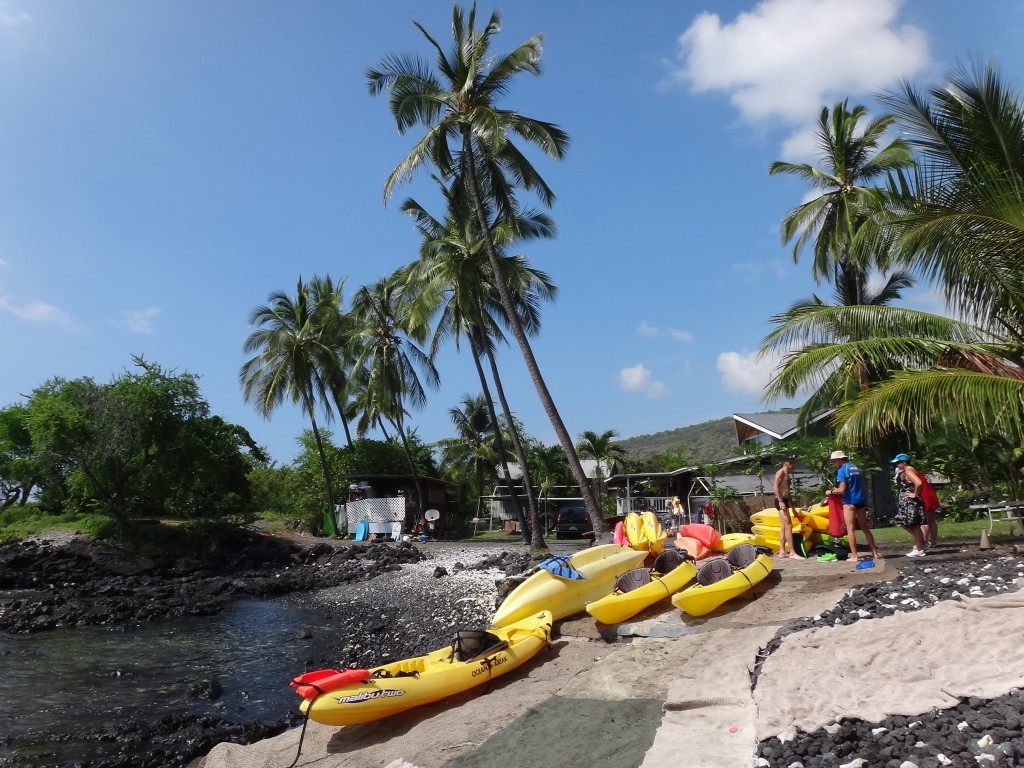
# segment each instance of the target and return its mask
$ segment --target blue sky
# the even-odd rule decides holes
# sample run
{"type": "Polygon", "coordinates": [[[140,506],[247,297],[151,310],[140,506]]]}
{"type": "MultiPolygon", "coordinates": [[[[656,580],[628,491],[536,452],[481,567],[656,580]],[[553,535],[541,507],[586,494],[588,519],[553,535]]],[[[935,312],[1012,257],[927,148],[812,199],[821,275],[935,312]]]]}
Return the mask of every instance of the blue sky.
{"type": "MultiPolygon", "coordinates": [[[[381,184],[420,134],[398,136],[383,97],[369,97],[363,73],[389,52],[430,53],[413,19],[444,41],[449,35],[451,3],[397,0],[386,3],[179,0],[175,2],[0,2],[0,407],[16,402],[52,376],[110,379],[130,366],[133,353],[181,372],[196,373],[214,412],[246,428],[280,463],[292,460],[305,419],[297,409],[285,405],[266,422],[243,400],[237,381],[249,312],[275,290],[293,291],[299,276],[346,277],[348,295],[415,258],[418,238],[397,205],[409,195],[437,211],[437,200],[424,175],[384,207],[381,184]]],[[[563,162],[530,155],[556,193],[557,240],[529,245],[528,256],[561,288],[557,301],[544,307],[542,335],[534,341],[537,357],[570,432],[615,429],[623,438],[766,408],[759,397],[772,365],[753,360],[770,316],[815,291],[806,259],[796,265],[778,235],[780,218],[807,193],[798,180],[767,175],[774,159],[810,160],[808,133],[822,105],[846,98],[861,104],[902,78],[927,85],[970,57],[996,60],[1012,85],[1024,85],[1024,5],[1006,0],[767,0],[760,2],[515,1],[498,4],[504,23],[494,48],[505,52],[539,32],[545,41],[542,77],[521,76],[504,105],[562,126],[573,139],[563,162]]],[[[479,388],[469,356],[446,351],[438,359],[443,385],[411,422],[428,443],[451,433],[448,409],[479,388]]],[[[512,407],[530,433],[549,444],[556,441],[518,355],[510,346],[499,357],[512,407]]],[[[906,295],[910,305],[936,309],[935,295],[923,284],[906,295]]]]}

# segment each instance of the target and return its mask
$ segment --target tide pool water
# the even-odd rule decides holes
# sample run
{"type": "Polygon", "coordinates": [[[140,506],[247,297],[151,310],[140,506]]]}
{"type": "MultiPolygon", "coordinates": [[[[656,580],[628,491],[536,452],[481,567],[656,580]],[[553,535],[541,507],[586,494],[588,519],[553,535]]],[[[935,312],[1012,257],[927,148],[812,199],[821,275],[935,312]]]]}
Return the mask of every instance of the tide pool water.
{"type": "Polygon", "coordinates": [[[75,732],[118,724],[128,718],[155,721],[169,714],[213,714],[237,722],[274,722],[296,708],[299,700],[287,682],[323,659],[331,660],[341,643],[331,622],[318,613],[270,601],[253,600],[236,602],[220,615],[173,620],[121,627],[84,627],[27,635],[0,635],[0,765],[31,766],[101,758],[123,748],[123,744],[80,739],[75,732]],[[194,686],[214,681],[224,689],[219,698],[209,701],[190,695],[194,686]]]}

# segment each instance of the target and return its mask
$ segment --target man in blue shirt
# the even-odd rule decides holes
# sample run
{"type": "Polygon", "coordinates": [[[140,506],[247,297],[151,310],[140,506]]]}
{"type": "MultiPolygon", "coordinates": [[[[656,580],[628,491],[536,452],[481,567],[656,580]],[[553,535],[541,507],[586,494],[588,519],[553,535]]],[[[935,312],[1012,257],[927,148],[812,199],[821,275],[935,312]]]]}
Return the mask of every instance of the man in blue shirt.
{"type": "Polygon", "coordinates": [[[866,499],[860,470],[842,450],[836,450],[831,453],[829,461],[837,470],[837,487],[826,491],[826,498],[823,504],[828,502],[827,496],[842,496],[844,514],[851,557],[855,564],[859,562],[856,538],[856,531],[858,526],[864,533],[873,558],[877,559],[879,556],[873,536],[868,525],[866,513],[866,499]]]}

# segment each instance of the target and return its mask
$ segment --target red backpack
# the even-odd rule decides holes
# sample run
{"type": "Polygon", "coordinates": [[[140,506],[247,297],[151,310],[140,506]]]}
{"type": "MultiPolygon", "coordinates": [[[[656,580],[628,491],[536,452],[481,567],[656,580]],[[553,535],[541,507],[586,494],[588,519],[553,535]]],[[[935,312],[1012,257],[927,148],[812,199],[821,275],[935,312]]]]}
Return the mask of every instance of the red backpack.
{"type": "Polygon", "coordinates": [[[925,511],[930,512],[937,510],[941,504],[933,487],[927,478],[922,472],[917,472],[922,481],[922,486],[920,491],[920,495],[925,511]]]}

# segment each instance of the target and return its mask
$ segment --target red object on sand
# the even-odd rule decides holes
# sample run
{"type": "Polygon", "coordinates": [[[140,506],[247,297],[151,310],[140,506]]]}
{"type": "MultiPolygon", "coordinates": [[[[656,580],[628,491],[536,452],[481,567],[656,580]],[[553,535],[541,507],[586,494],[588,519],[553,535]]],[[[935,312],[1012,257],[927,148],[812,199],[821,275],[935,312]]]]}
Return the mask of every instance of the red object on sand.
{"type": "Polygon", "coordinates": [[[843,505],[841,497],[833,495],[827,497],[829,512],[829,522],[828,531],[830,536],[841,537],[847,535],[847,529],[843,509],[843,505]]]}
{"type": "Polygon", "coordinates": [[[712,550],[722,537],[715,528],[709,525],[695,523],[696,524],[681,525],[678,530],[678,535],[695,539],[712,550]]]}
{"type": "Polygon", "coordinates": [[[675,541],[676,548],[687,551],[696,561],[706,557],[710,554],[710,548],[699,540],[693,537],[677,534],[675,541]]]}
{"type": "Polygon", "coordinates": [[[305,699],[312,699],[321,694],[358,682],[363,682],[369,679],[371,673],[365,669],[348,669],[341,671],[333,669],[326,669],[303,674],[293,679],[289,684],[295,688],[297,693],[305,699]]]}

